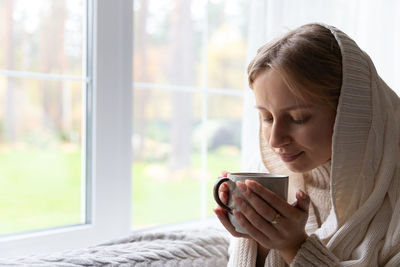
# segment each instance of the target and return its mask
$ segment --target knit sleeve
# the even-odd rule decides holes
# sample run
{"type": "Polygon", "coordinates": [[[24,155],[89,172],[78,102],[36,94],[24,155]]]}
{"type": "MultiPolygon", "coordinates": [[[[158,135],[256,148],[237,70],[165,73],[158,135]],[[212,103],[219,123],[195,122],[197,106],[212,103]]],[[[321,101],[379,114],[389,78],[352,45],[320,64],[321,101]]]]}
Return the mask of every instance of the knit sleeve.
{"type": "Polygon", "coordinates": [[[228,267],[253,267],[256,265],[257,249],[257,244],[254,240],[250,239],[242,238],[236,238],[232,237],[229,248],[229,258],[228,267]]]}
{"type": "Polygon", "coordinates": [[[339,261],[337,257],[324,245],[322,243],[316,235],[311,235],[303,244],[299,250],[297,254],[290,265],[292,267],[310,267],[330,266],[328,267],[335,266],[339,266],[339,261]]]}

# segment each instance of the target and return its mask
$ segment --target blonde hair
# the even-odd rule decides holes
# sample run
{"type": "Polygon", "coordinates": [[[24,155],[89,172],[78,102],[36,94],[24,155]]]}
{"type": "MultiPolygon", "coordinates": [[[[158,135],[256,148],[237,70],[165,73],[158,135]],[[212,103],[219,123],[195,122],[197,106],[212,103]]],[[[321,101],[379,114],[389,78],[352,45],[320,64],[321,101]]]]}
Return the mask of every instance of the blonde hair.
{"type": "Polygon", "coordinates": [[[275,70],[280,74],[292,93],[299,97],[303,98],[310,97],[315,100],[326,101],[332,108],[336,109],[342,82],[342,59],[340,47],[330,30],[319,24],[308,24],[302,26],[271,42],[259,48],[255,57],[250,63],[248,67],[248,80],[251,88],[254,81],[259,73],[267,69],[271,68],[275,70]]]}

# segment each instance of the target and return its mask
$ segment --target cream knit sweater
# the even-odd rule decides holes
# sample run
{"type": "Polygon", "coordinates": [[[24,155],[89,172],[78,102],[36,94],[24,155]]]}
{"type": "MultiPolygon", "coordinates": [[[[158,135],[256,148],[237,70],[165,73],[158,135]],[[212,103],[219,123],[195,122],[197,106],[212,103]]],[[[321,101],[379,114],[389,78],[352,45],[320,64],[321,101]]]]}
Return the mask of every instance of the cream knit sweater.
{"type": "MultiPolygon", "coordinates": [[[[352,39],[334,27],[322,25],[331,30],[341,49],[342,55],[343,75],[342,86],[334,128],[332,160],[307,174],[298,174],[290,173],[270,150],[261,133],[260,140],[263,167],[271,172],[290,174],[289,192],[292,199],[296,190],[300,188],[307,191],[312,200],[306,230],[311,235],[302,246],[290,266],[400,266],[400,174],[399,161],[400,121],[400,102],[398,97],[379,77],[371,60],[357,45],[352,39]]],[[[255,266],[257,246],[254,240],[234,238],[231,243],[229,266],[255,266]]],[[[287,266],[276,250],[270,250],[264,266],[287,266]]],[[[294,200],[289,198],[289,202],[294,200]]]]}

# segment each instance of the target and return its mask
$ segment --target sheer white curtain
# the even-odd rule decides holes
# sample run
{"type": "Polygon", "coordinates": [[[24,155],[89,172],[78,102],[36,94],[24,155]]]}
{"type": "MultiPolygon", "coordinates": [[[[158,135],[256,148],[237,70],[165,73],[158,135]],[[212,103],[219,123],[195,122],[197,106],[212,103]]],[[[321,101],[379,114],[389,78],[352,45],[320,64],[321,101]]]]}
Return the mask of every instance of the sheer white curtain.
{"type": "MultiPolygon", "coordinates": [[[[379,1],[375,0],[333,0],[329,1],[317,0],[252,0],[250,17],[248,47],[248,63],[253,57],[259,47],[270,40],[290,30],[307,23],[320,22],[332,25],[342,30],[355,40],[362,49],[370,55],[380,76],[388,85],[400,95],[400,1],[394,0],[379,1]]],[[[252,91],[246,88],[244,94],[244,109],[242,143],[242,169],[249,169],[249,162],[253,161],[254,157],[259,156],[258,139],[258,115],[254,107],[254,99],[252,91]]]]}

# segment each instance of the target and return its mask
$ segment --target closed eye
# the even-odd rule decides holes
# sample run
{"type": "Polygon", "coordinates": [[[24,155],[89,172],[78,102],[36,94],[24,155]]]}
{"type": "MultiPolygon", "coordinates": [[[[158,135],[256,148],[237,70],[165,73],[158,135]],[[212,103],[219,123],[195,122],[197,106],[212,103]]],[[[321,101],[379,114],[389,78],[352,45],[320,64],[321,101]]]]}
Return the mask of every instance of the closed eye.
{"type": "Polygon", "coordinates": [[[292,118],[292,122],[296,124],[303,124],[307,122],[310,118],[311,117],[303,117],[305,118],[298,119],[292,118]]]}
{"type": "Polygon", "coordinates": [[[273,118],[271,117],[267,117],[269,118],[263,118],[263,122],[270,123],[274,122],[273,121],[273,118]]]}

